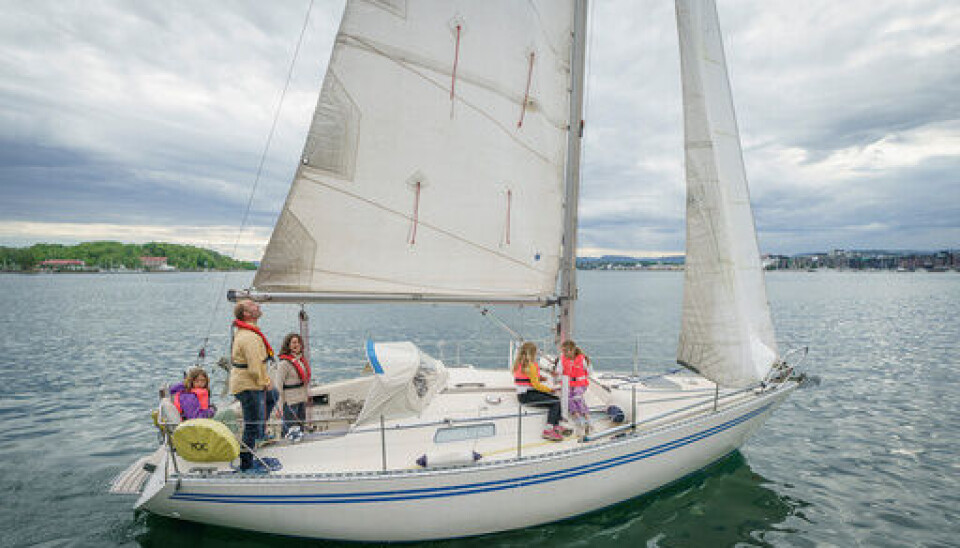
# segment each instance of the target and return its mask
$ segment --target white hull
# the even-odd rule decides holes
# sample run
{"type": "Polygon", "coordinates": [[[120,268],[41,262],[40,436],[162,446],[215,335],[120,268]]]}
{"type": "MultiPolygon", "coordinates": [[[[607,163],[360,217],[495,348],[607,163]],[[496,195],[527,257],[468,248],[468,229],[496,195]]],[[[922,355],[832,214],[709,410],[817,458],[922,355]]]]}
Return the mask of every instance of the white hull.
{"type": "Polygon", "coordinates": [[[165,475],[161,468],[151,477],[136,507],[164,516],[241,529],[301,537],[363,541],[409,541],[469,536],[527,527],[559,520],[589,512],[650,492],[706,466],[739,448],[796,386],[792,381],[761,394],[751,394],[734,405],[623,438],[556,446],[556,451],[447,469],[329,474],[273,474],[257,477],[229,476],[209,477],[165,475]]]}

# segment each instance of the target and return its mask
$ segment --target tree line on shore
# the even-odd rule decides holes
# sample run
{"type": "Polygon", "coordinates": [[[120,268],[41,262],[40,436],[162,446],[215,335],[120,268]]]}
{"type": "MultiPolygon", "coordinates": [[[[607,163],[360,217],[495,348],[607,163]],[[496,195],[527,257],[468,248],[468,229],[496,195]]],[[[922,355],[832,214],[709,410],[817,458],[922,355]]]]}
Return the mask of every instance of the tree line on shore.
{"type": "Polygon", "coordinates": [[[256,269],[256,264],[246,261],[239,261],[211,250],[188,245],[154,242],[143,244],[127,244],[110,241],[100,241],[68,245],[42,243],[20,248],[0,246],[0,264],[4,270],[14,270],[27,271],[36,269],[46,260],[82,260],[87,267],[106,269],[138,269],[143,267],[142,257],[166,257],[168,265],[181,270],[219,270],[256,269]]]}

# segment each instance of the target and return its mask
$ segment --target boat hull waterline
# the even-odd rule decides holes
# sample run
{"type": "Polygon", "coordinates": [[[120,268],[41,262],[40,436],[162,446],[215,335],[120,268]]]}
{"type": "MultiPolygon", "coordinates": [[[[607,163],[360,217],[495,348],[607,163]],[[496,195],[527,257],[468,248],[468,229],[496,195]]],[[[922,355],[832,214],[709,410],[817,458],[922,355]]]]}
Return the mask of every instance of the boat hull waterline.
{"type": "Polygon", "coordinates": [[[463,537],[528,527],[561,520],[602,508],[648,493],[713,463],[740,447],[798,384],[789,381],[746,402],[665,429],[587,445],[572,450],[475,466],[449,469],[360,474],[270,475],[259,477],[233,477],[167,476],[161,467],[150,477],[136,508],[172,518],[288,536],[359,541],[405,541],[463,537]]]}

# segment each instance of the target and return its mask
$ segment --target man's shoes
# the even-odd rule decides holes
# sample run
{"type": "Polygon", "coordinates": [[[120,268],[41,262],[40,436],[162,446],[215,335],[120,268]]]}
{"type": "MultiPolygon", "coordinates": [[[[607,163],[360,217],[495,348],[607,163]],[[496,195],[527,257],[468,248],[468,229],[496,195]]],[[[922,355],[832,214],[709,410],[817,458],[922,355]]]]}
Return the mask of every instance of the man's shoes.
{"type": "Polygon", "coordinates": [[[270,472],[276,472],[282,470],[283,466],[279,459],[272,457],[255,457],[252,462],[247,468],[242,466],[233,469],[240,473],[255,474],[266,474],[270,472]]]}
{"type": "Polygon", "coordinates": [[[255,460],[250,467],[246,468],[241,467],[239,470],[241,473],[252,474],[266,474],[270,472],[269,468],[259,461],[255,460]]]}
{"type": "Polygon", "coordinates": [[[555,428],[558,433],[562,436],[565,437],[569,436],[573,434],[573,429],[572,429],[568,427],[557,425],[555,428]]]}

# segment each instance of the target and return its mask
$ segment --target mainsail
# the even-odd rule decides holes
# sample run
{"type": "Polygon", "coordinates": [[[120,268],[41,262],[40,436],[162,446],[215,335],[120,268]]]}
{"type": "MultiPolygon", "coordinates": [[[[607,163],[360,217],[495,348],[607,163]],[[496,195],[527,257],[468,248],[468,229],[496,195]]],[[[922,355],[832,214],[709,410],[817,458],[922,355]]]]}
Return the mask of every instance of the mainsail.
{"type": "Polygon", "coordinates": [[[678,350],[678,361],[721,385],[733,387],[745,387],[762,380],[778,356],[757,241],[715,4],[712,0],[677,1],[677,17],[680,40],[684,114],[687,193],[687,234],[682,328],[678,350]]]}
{"type": "Polygon", "coordinates": [[[573,0],[514,1],[372,0],[347,3],[298,171],[253,284],[259,291],[377,295],[394,294],[450,297],[540,299],[555,294],[561,252],[564,166],[566,161],[573,15],[573,0]]]}

